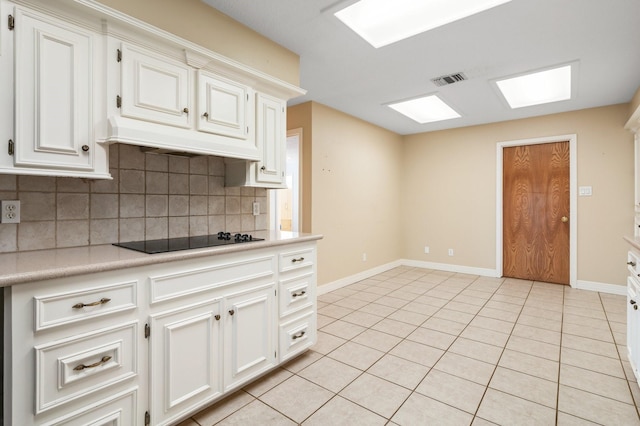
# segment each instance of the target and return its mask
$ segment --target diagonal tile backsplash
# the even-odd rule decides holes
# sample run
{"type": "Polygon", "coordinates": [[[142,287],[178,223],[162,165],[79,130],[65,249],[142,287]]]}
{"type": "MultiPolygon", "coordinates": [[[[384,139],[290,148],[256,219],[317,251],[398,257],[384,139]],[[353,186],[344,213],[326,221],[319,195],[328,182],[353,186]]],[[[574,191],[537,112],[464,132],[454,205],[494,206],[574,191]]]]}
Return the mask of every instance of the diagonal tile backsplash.
{"type": "Polygon", "coordinates": [[[95,180],[59,177],[0,175],[0,200],[21,200],[21,224],[0,224],[0,252],[9,252],[63,247],[84,246],[137,240],[210,234],[225,230],[229,232],[250,232],[267,229],[267,193],[265,189],[244,187],[224,188],[225,167],[223,158],[210,156],[185,157],[163,154],[145,153],[135,146],[115,144],[110,147],[110,170],[114,180],[95,180]],[[252,205],[255,200],[260,203],[260,216],[252,216],[252,205]]]}

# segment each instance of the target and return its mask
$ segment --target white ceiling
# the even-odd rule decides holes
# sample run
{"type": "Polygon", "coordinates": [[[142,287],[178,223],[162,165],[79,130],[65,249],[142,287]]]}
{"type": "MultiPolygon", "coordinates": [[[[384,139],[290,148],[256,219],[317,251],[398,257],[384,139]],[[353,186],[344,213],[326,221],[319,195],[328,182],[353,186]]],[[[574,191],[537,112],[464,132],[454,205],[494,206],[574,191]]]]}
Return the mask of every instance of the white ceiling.
{"type": "Polygon", "coordinates": [[[376,50],[340,22],[332,13],[355,0],[202,0],[206,3],[301,56],[301,87],[307,90],[307,94],[289,101],[289,106],[313,100],[401,134],[408,134],[480,124],[628,102],[640,85],[640,0],[518,0],[376,50]],[[574,100],[510,110],[491,82],[498,78],[561,64],[575,62],[578,66],[574,100]],[[385,106],[389,102],[436,93],[463,117],[436,123],[419,124],[385,106]],[[437,88],[429,79],[462,71],[470,80],[437,88]]]}

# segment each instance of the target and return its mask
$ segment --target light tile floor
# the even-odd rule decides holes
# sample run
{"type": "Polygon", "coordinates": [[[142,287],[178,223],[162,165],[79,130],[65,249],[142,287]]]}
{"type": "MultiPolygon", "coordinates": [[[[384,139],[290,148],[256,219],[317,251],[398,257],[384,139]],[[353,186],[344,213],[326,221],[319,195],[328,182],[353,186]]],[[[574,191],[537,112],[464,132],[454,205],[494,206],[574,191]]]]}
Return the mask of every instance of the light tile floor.
{"type": "Polygon", "coordinates": [[[318,343],[309,351],[263,378],[183,422],[180,426],[243,425],[437,425],[539,424],[544,425],[640,425],[638,410],[640,392],[626,357],[626,302],[624,297],[574,289],[558,285],[509,279],[496,279],[406,267],[399,267],[374,277],[326,294],[319,296],[318,343]]]}

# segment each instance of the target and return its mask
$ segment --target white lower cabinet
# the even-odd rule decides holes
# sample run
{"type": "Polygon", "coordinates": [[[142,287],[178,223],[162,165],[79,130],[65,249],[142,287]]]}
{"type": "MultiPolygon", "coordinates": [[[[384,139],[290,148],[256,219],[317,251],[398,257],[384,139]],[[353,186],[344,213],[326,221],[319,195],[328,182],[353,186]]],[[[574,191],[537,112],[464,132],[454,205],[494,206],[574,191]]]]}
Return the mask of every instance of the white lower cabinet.
{"type": "Polygon", "coordinates": [[[628,258],[628,262],[630,274],[627,278],[627,354],[631,367],[636,379],[640,380],[640,310],[638,306],[640,302],[640,282],[637,270],[640,269],[639,255],[633,252],[629,252],[628,258]]]}
{"type": "Polygon", "coordinates": [[[8,321],[5,325],[7,386],[4,425],[170,425],[178,422],[310,347],[316,340],[315,245],[314,241],[176,261],[161,262],[151,265],[24,284],[5,289],[8,321]]]}
{"type": "Polygon", "coordinates": [[[247,290],[228,296],[225,300],[225,352],[224,373],[225,391],[231,390],[264,372],[269,370],[277,364],[277,356],[274,345],[275,305],[275,285],[271,283],[260,287],[247,290]]]}
{"type": "Polygon", "coordinates": [[[221,367],[222,349],[220,318],[220,300],[213,299],[150,316],[150,321],[149,386],[151,410],[151,417],[155,424],[165,424],[220,395],[222,391],[221,367]]]}

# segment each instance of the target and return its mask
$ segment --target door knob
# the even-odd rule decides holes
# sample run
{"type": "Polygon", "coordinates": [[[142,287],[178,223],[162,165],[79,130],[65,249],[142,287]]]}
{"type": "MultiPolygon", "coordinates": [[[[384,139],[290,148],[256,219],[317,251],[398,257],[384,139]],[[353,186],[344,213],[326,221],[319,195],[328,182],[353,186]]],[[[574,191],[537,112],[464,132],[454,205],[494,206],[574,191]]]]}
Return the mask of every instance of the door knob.
{"type": "Polygon", "coordinates": [[[562,222],[564,223],[568,222],[569,219],[567,218],[569,217],[563,216],[561,219],[562,222]]]}

